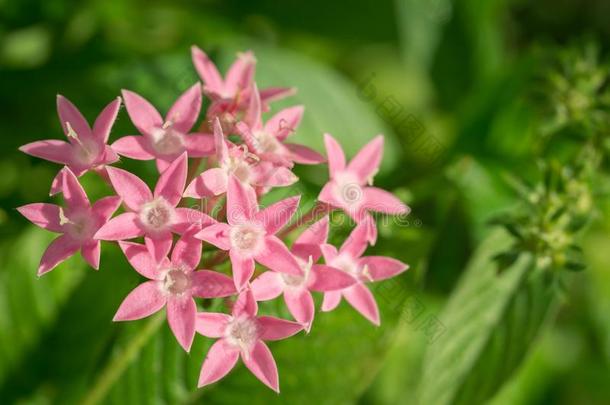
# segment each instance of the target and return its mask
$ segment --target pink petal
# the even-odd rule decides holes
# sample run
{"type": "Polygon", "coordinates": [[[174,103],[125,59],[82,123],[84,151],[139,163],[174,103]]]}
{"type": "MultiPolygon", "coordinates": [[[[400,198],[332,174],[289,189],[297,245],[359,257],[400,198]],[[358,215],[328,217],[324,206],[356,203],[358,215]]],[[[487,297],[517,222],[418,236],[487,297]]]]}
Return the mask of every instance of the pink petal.
{"type": "Polygon", "coordinates": [[[153,256],[150,253],[149,249],[144,245],[136,243],[119,241],[119,245],[131,266],[139,273],[145,277],[152,280],[161,280],[163,276],[159,273],[157,262],[153,256]]]}
{"type": "Polygon", "coordinates": [[[99,268],[101,248],[101,244],[99,240],[92,240],[83,245],[81,249],[81,254],[87,263],[96,270],[100,269],[99,268]]]}
{"type": "Polygon", "coordinates": [[[17,208],[18,211],[26,218],[34,224],[44,229],[54,232],[62,232],[64,226],[60,225],[59,206],[53,204],[43,203],[32,203],[17,208]]]}
{"type": "Polygon", "coordinates": [[[166,298],[160,289],[157,281],[148,281],[139,285],[133,290],[128,295],[122,302],[113,319],[115,321],[127,321],[141,319],[149,316],[157,312],[165,306],[166,302],[166,298]]]}
{"type": "Polygon", "coordinates": [[[301,234],[294,243],[292,248],[292,252],[305,260],[311,255],[314,262],[318,260],[321,254],[320,247],[323,244],[327,242],[329,230],[329,217],[327,215],[322,218],[310,226],[303,232],[301,234]]]}
{"type": "Polygon", "coordinates": [[[144,236],[145,244],[148,250],[153,257],[156,262],[159,263],[166,258],[172,246],[173,240],[171,232],[165,231],[144,236]]]}
{"type": "Polygon", "coordinates": [[[72,164],[72,145],[66,142],[58,140],[43,140],[26,144],[20,147],[19,150],[29,155],[53,162],[63,164],[72,164]]]}
{"type": "Polygon", "coordinates": [[[252,167],[252,183],[260,186],[277,187],[282,187],[291,185],[298,181],[298,178],[289,168],[281,166],[276,166],[267,162],[261,162],[252,167]]]}
{"type": "Polygon", "coordinates": [[[329,134],[324,134],[324,141],[327,153],[328,159],[329,172],[332,180],[335,173],[345,170],[345,156],[343,151],[341,147],[337,141],[329,134]]]}
{"type": "Polygon", "coordinates": [[[377,281],[391,278],[405,271],[410,267],[406,264],[393,258],[380,256],[368,256],[361,258],[359,264],[362,266],[367,266],[368,274],[373,281],[377,281]]]}
{"type": "Polygon", "coordinates": [[[288,223],[296,211],[300,201],[300,196],[294,196],[282,200],[271,205],[262,210],[255,215],[255,220],[259,221],[263,226],[265,228],[268,235],[272,235],[276,233],[288,223]]]}
{"type": "Polygon", "coordinates": [[[226,192],[228,178],[225,171],[220,168],[212,168],[205,171],[193,180],[188,186],[184,194],[185,197],[200,198],[215,196],[226,192]]]}
{"type": "Polygon", "coordinates": [[[129,212],[118,215],[101,227],[94,236],[94,239],[107,240],[122,240],[135,238],[144,235],[144,232],[138,224],[139,220],[137,214],[129,212]]]}
{"type": "Polygon", "coordinates": [[[296,289],[289,289],[284,292],[284,299],[290,312],[298,322],[306,326],[307,330],[309,330],[314,318],[315,309],[313,299],[310,292],[304,288],[296,289]]]}
{"type": "Polygon", "coordinates": [[[308,288],[314,291],[326,292],[329,291],[341,290],[350,286],[356,283],[356,279],[347,273],[338,269],[324,265],[313,265],[311,270],[310,277],[308,281],[308,288]]]}
{"type": "Polygon", "coordinates": [[[150,141],[143,136],[139,135],[137,136],[124,136],[120,138],[111,145],[112,149],[117,153],[128,158],[139,160],[151,160],[155,158],[155,155],[152,150],[150,145],[150,141]]]}
{"type": "Polygon", "coordinates": [[[196,331],[204,336],[211,338],[219,338],[224,336],[225,327],[230,320],[231,319],[229,315],[221,313],[199,312],[196,316],[196,331]]]}
{"type": "Polygon", "coordinates": [[[364,252],[368,246],[368,227],[366,222],[360,222],[354,229],[351,233],[349,237],[346,239],[341,247],[340,252],[347,254],[353,258],[357,258],[361,256],[364,252]]]}
{"type": "Polygon", "coordinates": [[[199,270],[192,273],[192,295],[203,298],[213,298],[230,296],[236,293],[234,282],[231,278],[221,273],[209,270],[199,270]]]}
{"type": "Polygon", "coordinates": [[[375,175],[379,168],[383,152],[384,139],[382,135],[378,135],[374,139],[364,146],[350,162],[347,167],[348,171],[355,174],[362,183],[368,182],[375,175]]]}
{"type": "Polygon", "coordinates": [[[38,276],[41,276],[55,268],[59,264],[77,252],[80,247],[79,243],[75,241],[67,235],[61,235],[52,241],[45,251],[41,259],[38,271],[38,276]]]}
{"type": "Polygon", "coordinates": [[[301,269],[296,260],[281,240],[274,236],[267,236],[262,251],[255,255],[255,260],[258,262],[272,270],[293,275],[301,275],[302,273],[301,269]]]}
{"type": "Polygon", "coordinates": [[[207,354],[201,370],[198,383],[198,387],[202,387],[216,382],[226,376],[230,370],[234,367],[239,357],[239,350],[236,349],[227,344],[224,340],[221,339],[214,343],[209,350],[207,354]]]}
{"type": "Polygon", "coordinates": [[[71,212],[79,211],[90,207],[90,203],[86,194],[76,177],[69,168],[65,167],[62,170],[62,190],[64,201],[71,212]]]}
{"type": "Polygon", "coordinates": [[[95,215],[102,224],[108,221],[108,220],[114,213],[118,208],[122,201],[119,196],[108,196],[100,199],[93,204],[92,209],[93,215],[95,215]]]}
{"type": "Polygon", "coordinates": [[[217,92],[221,92],[224,85],[222,77],[213,63],[205,53],[199,48],[195,46],[191,47],[192,60],[194,65],[202,80],[208,88],[212,89],[217,92]]]}
{"type": "Polygon", "coordinates": [[[218,223],[206,227],[200,231],[194,236],[197,238],[207,242],[223,250],[230,250],[230,243],[228,235],[230,226],[224,223],[218,223]]]}
{"type": "Polygon", "coordinates": [[[272,88],[268,88],[260,90],[261,99],[264,103],[268,103],[274,101],[280,100],[281,99],[296,94],[296,88],[288,88],[274,87],[272,88]]]}
{"type": "Polygon", "coordinates": [[[323,303],[321,308],[323,312],[328,312],[334,310],[339,304],[341,300],[342,295],[341,292],[337,291],[332,291],[330,292],[326,292],[324,295],[323,303]]]}
{"type": "Polygon", "coordinates": [[[201,259],[202,245],[201,240],[194,237],[194,232],[186,232],[176,243],[172,252],[171,259],[172,264],[177,265],[185,265],[189,270],[193,270],[198,266],[201,259]]]}
{"type": "Polygon", "coordinates": [[[365,208],[372,211],[395,215],[408,213],[409,211],[408,207],[395,196],[391,193],[382,189],[375,187],[365,187],[363,190],[365,200],[364,205],[365,208]]]}
{"type": "Polygon", "coordinates": [[[189,352],[195,335],[195,321],[197,310],[194,300],[190,297],[177,298],[171,297],[167,300],[167,317],[170,328],[179,343],[186,352],[189,352]]]}
{"type": "Polygon", "coordinates": [[[203,228],[216,223],[216,221],[203,212],[189,208],[180,207],[175,209],[175,220],[172,226],[172,231],[179,234],[183,234],[193,227],[199,229],[203,228]]]}
{"type": "Polygon", "coordinates": [[[343,204],[337,200],[333,192],[333,188],[337,185],[331,180],[323,186],[317,199],[322,202],[330,205],[334,207],[339,207],[343,204]]]}
{"type": "Polygon", "coordinates": [[[273,299],[279,296],[284,291],[284,283],[281,274],[271,271],[266,271],[254,280],[251,285],[251,289],[255,299],[258,301],[265,301],[273,299]]]}
{"type": "Polygon", "coordinates": [[[226,75],[225,86],[226,91],[231,94],[235,94],[237,91],[247,89],[253,81],[254,69],[256,61],[255,61],[253,53],[249,51],[238,55],[237,61],[235,61],[232,65],[226,75]]]}
{"type": "Polygon", "coordinates": [[[273,341],[282,340],[292,336],[304,329],[302,324],[270,316],[263,316],[256,319],[261,329],[261,333],[260,338],[263,340],[268,340],[273,341]]]}
{"type": "Polygon", "coordinates": [[[230,175],[228,183],[227,196],[227,219],[229,224],[233,225],[253,218],[257,211],[257,204],[256,197],[253,190],[250,188],[246,188],[234,175],[230,175]]]}
{"type": "Polygon", "coordinates": [[[151,134],[155,128],[160,128],[163,124],[163,119],[157,110],[145,99],[141,96],[133,92],[126,90],[122,90],[123,99],[129,116],[135,127],[139,130],[141,134],[151,134]]]}
{"type": "Polygon", "coordinates": [[[322,163],[326,161],[326,159],[324,156],[312,149],[303,145],[295,144],[291,144],[289,143],[285,145],[291,153],[291,157],[294,162],[301,164],[308,164],[313,165],[322,163]]]}
{"type": "Polygon", "coordinates": [[[112,167],[108,167],[107,172],[114,189],[129,209],[133,211],[138,211],[142,205],[152,200],[152,194],[146,184],[139,178],[135,175],[125,170],[112,167]]]}
{"type": "Polygon", "coordinates": [[[254,272],[255,265],[253,258],[244,258],[238,253],[234,250],[230,250],[230,258],[231,260],[233,277],[235,285],[238,291],[241,291],[251,278],[254,272]]]}
{"type": "MultiPolygon", "coordinates": [[[[91,139],[92,135],[90,127],[86,120],[77,108],[66,98],[61,95],[57,95],[57,106],[58,114],[60,118],[60,122],[65,134],[68,135],[69,132],[67,122],[71,127],[81,139],[91,139]]],[[[68,138],[72,141],[72,138],[68,138]]]]}
{"type": "Polygon", "coordinates": [[[262,128],[261,113],[262,113],[260,96],[258,90],[256,83],[252,83],[252,91],[250,95],[250,100],[249,105],[245,113],[243,120],[252,130],[256,130],[262,128]]]}
{"type": "Polygon", "coordinates": [[[359,312],[376,326],[380,325],[379,311],[375,299],[369,289],[364,285],[359,283],[343,291],[343,295],[348,302],[359,312]]]}
{"type": "Polygon", "coordinates": [[[107,105],[104,109],[98,116],[95,121],[93,128],[93,135],[96,140],[101,143],[105,144],[108,140],[110,133],[112,127],[117,117],[121,104],[121,99],[122,98],[118,97],[107,105]]]}
{"type": "Polygon", "coordinates": [[[251,290],[245,290],[239,294],[237,300],[234,304],[232,310],[232,316],[237,317],[243,315],[254,317],[258,311],[258,307],[251,290]]]}
{"type": "Polygon", "coordinates": [[[275,135],[281,142],[293,133],[294,133],[302,118],[304,110],[303,106],[300,105],[287,108],[281,110],[267,121],[264,128],[267,132],[275,135]]]}
{"type": "Polygon", "coordinates": [[[263,383],[275,391],[279,393],[279,385],[277,367],[270,351],[266,345],[261,341],[258,340],[247,357],[242,354],[242,359],[247,368],[263,383]]]}
{"type": "Polygon", "coordinates": [[[214,138],[215,151],[219,162],[225,162],[229,157],[229,153],[227,145],[225,138],[219,118],[216,117],[213,122],[214,138]]]}
{"type": "Polygon", "coordinates": [[[188,156],[192,158],[197,157],[206,157],[214,154],[215,149],[214,146],[214,139],[211,134],[193,133],[184,137],[185,144],[188,156]]]}
{"type": "Polygon", "coordinates": [[[195,123],[199,115],[202,101],[201,88],[201,84],[197,82],[181,95],[178,99],[172,106],[166,116],[166,121],[171,122],[174,128],[180,132],[185,134],[189,132],[195,123]]]}
{"type": "Polygon", "coordinates": [[[183,194],[186,181],[187,171],[187,154],[183,153],[180,157],[173,161],[171,165],[162,173],[156,185],[154,192],[155,198],[162,197],[166,200],[173,206],[177,206],[181,199],[183,194]]]}
{"type": "Polygon", "coordinates": [[[159,173],[164,173],[174,160],[173,157],[163,156],[156,156],[156,160],[155,162],[159,173]]]}
{"type": "Polygon", "coordinates": [[[320,248],[322,253],[325,261],[328,263],[332,261],[337,257],[338,253],[337,248],[329,244],[324,244],[320,246],[320,248]]]}

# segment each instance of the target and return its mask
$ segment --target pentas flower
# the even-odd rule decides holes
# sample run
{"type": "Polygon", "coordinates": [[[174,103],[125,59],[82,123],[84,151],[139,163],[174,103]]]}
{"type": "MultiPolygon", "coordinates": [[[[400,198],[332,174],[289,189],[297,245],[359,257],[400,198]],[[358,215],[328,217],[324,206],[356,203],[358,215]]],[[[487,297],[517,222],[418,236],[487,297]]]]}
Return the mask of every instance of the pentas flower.
{"type": "Polygon", "coordinates": [[[226,193],[228,180],[231,175],[236,176],[243,184],[261,188],[287,186],[295,183],[298,179],[288,168],[275,166],[268,162],[252,162],[254,156],[242,148],[237,147],[226,141],[219,119],[215,117],[213,126],[214,132],[217,163],[218,167],[214,167],[205,171],[193,180],[188,186],[185,192],[185,197],[201,198],[215,196],[226,193]]]}
{"type": "Polygon", "coordinates": [[[356,279],[350,274],[327,265],[315,264],[321,256],[320,246],[327,242],[329,226],[328,217],[324,217],[303,232],[293,245],[291,250],[300,266],[302,273],[298,276],[267,271],[254,280],[251,287],[254,297],[258,301],[264,301],[276,298],[283,293],[285,302],[290,312],[297,321],[305,326],[306,330],[310,330],[314,318],[315,308],[311,291],[324,292],[342,290],[356,283],[356,279]]]}
{"type": "Polygon", "coordinates": [[[147,245],[159,260],[167,255],[171,247],[172,241],[172,232],[182,234],[192,226],[202,227],[214,223],[214,220],[202,212],[188,208],[176,208],[182,197],[187,175],[187,156],[184,152],[180,157],[173,162],[160,176],[153,193],[143,181],[136,176],[124,170],[112,167],[108,167],[108,174],[113,187],[129,211],[114,217],[100,228],[95,235],[95,239],[118,241],[144,236],[147,245]]]}
{"type": "Polygon", "coordinates": [[[206,270],[195,270],[199,263],[201,256],[201,241],[194,238],[192,231],[184,234],[176,243],[171,254],[171,260],[166,257],[159,261],[151,254],[146,246],[130,242],[118,242],[129,262],[137,272],[149,280],[136,287],[123,301],[114,317],[114,321],[127,321],[141,319],[159,311],[166,306],[168,324],[180,345],[189,352],[195,335],[195,325],[197,308],[193,297],[207,298],[226,297],[236,293],[232,280],[227,276],[217,272],[206,270]]]}
{"type": "Polygon", "coordinates": [[[100,261],[100,241],[95,239],[94,235],[101,225],[105,224],[121,203],[121,198],[114,196],[103,198],[91,205],[85,192],[72,171],[65,166],[58,176],[59,188],[63,193],[65,208],[53,204],[43,203],[30,204],[17,208],[19,212],[34,224],[44,229],[62,234],[51,243],[42,256],[38,270],[38,275],[40,276],[54,269],[57,265],[73,255],[80,250],[83,257],[94,269],[98,270],[100,261]]]}
{"type": "Polygon", "coordinates": [[[198,313],[196,327],[197,332],[207,337],[219,339],[210,347],[201,369],[198,386],[202,387],[213,383],[224,377],[235,365],[240,356],[246,366],[259,380],[279,394],[279,379],[276,363],[268,347],[264,342],[280,340],[290,337],[302,330],[303,326],[298,323],[269,316],[256,317],[258,308],[251,291],[247,290],[240,294],[237,301],[234,305],[231,315],[220,313],[198,313]]]}
{"type": "Polygon", "coordinates": [[[294,162],[304,164],[318,164],[324,162],[325,158],[315,151],[303,145],[284,143],[287,137],[295,131],[301,120],[304,110],[303,106],[294,106],[282,110],[273,116],[263,125],[262,118],[261,99],[257,87],[253,84],[253,93],[250,99],[250,103],[243,120],[236,124],[236,130],[253,153],[257,154],[262,160],[270,161],[277,164],[291,167],[294,162]]]}
{"type": "Polygon", "coordinates": [[[196,233],[197,237],[223,250],[229,251],[235,285],[241,291],[253,275],[255,266],[255,261],[272,270],[297,276],[301,274],[300,266],[284,244],[275,234],[290,220],[297,208],[300,200],[299,196],[284,199],[258,212],[256,197],[252,189],[242,185],[235,176],[231,175],[229,179],[226,202],[227,218],[228,223],[217,223],[209,226],[196,233]]]}
{"type": "Polygon", "coordinates": [[[327,265],[341,270],[359,280],[356,284],[339,291],[325,292],[322,308],[323,311],[330,311],[337,307],[342,297],[368,320],[378,326],[380,322],[379,311],[374,297],[365,284],[369,282],[384,280],[395,276],[409,269],[407,265],[393,258],[380,256],[362,256],[367,247],[368,229],[365,223],[358,224],[338,251],[334,246],[327,244],[320,246],[327,265]]]}
{"type": "MultiPolygon", "coordinates": [[[[57,110],[62,128],[69,142],[58,140],[46,140],[29,143],[19,148],[24,153],[67,166],[75,175],[79,177],[89,170],[96,169],[101,170],[106,165],[117,161],[119,156],[106,144],[112,127],[116,119],[122,99],[117,98],[106,106],[96,119],[92,129],[78,109],[65,97],[57,95],[57,110]]],[[[51,190],[51,194],[57,193],[62,180],[58,177],[54,180],[51,190]]]]}
{"type": "Polygon", "coordinates": [[[353,159],[346,166],[346,160],[343,150],[337,141],[329,134],[324,134],[324,140],[328,158],[329,174],[330,180],[323,188],[319,195],[319,200],[344,211],[357,223],[364,222],[367,226],[367,239],[372,245],[376,242],[377,231],[374,220],[368,211],[396,215],[409,213],[409,208],[392,194],[382,189],[371,186],[373,178],[379,169],[383,152],[384,137],[380,135],[376,137],[361,149],[353,159]]]}
{"type": "Polygon", "coordinates": [[[197,133],[190,133],[191,130],[198,118],[202,103],[201,88],[200,84],[196,83],[180,96],[180,98],[172,105],[164,120],[156,109],[146,100],[136,93],[126,90],[122,91],[127,111],[133,123],[143,136],[124,136],[112,144],[112,149],[121,155],[138,160],[150,160],[155,159],[159,172],[163,172],[169,164],[186,151],[189,157],[204,157],[213,153],[214,142],[211,134],[197,133]]]}

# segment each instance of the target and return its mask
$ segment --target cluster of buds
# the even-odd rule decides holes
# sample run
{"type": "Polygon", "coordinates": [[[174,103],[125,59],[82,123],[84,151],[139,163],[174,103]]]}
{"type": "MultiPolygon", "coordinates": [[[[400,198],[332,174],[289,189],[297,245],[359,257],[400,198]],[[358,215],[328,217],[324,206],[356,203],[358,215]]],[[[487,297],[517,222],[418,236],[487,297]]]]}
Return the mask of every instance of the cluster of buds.
{"type": "Polygon", "coordinates": [[[59,118],[68,142],[49,140],[33,142],[20,148],[27,154],[65,165],[52,182],[50,194],[62,194],[64,206],[38,202],[20,207],[18,211],[37,226],[61,234],[44,252],[37,274],[42,275],[79,251],[92,268],[99,269],[101,241],[117,242],[133,269],[146,279],[125,298],[114,316],[115,322],[142,319],[165,308],[169,325],[179,344],[188,352],[197,333],[217,340],[209,350],[201,370],[199,386],[210,384],[226,376],[240,357],[251,372],[273,390],[279,391],[278,371],[265,341],[284,339],[304,330],[310,332],[315,312],[312,292],[324,293],[322,311],[334,310],[343,298],[372,323],[380,325],[378,306],[366,284],[398,275],[409,266],[388,256],[362,256],[368,246],[376,241],[377,227],[371,211],[404,216],[409,209],[391,193],[371,185],[382,159],[383,136],[377,136],[348,163],[339,142],[325,133],[326,157],[304,146],[286,142],[301,121],[303,106],[282,109],[263,123],[263,114],[270,110],[269,102],[293,94],[292,88],[272,88],[259,91],[254,81],[255,59],[251,52],[241,54],[223,78],[205,53],[193,46],[192,60],[203,82],[194,84],[175,101],[164,119],[146,99],[126,89],[99,114],[92,128],[74,105],[61,95],[57,100],[59,118]],[[330,179],[320,192],[316,215],[304,215],[309,221],[294,220],[301,196],[288,197],[259,210],[258,200],[272,189],[291,185],[299,180],[292,171],[295,164],[322,164],[328,162],[330,179]],[[355,228],[339,249],[328,243],[329,225],[328,213],[341,209],[354,220],[355,228]],[[155,160],[159,175],[154,190],[134,174],[117,167],[119,156],[139,160],[155,160]],[[116,193],[91,204],[78,178],[90,170],[100,175],[116,193]],[[123,136],[108,146],[109,135],[122,103],[140,136],[123,136]],[[257,303],[282,296],[295,321],[257,315],[257,303]],[[195,299],[224,297],[229,313],[200,312],[195,299]],[[212,100],[199,131],[191,131],[199,118],[203,95],[212,100]],[[204,242],[217,250],[200,269],[204,242]],[[288,248],[284,239],[303,225],[308,226],[288,248]],[[189,208],[185,198],[202,199],[200,209],[189,208]],[[219,271],[218,264],[230,262],[231,275],[219,271]],[[197,172],[204,162],[206,171],[197,172]]]}

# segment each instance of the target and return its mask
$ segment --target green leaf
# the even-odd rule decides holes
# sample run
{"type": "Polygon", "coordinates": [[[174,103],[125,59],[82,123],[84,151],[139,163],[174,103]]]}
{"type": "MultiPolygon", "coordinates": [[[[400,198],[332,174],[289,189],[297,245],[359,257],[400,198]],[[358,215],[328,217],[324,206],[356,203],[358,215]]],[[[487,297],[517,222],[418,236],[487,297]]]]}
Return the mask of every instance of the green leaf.
{"type": "Polygon", "coordinates": [[[498,232],[490,235],[481,245],[475,254],[463,278],[451,297],[440,318],[448,330],[427,352],[419,396],[421,404],[480,404],[492,397],[521,363],[532,342],[539,333],[554,305],[554,290],[545,272],[536,271],[532,257],[525,253],[509,268],[498,274],[497,264],[493,259],[497,254],[509,248],[512,240],[505,232],[498,232]]]}

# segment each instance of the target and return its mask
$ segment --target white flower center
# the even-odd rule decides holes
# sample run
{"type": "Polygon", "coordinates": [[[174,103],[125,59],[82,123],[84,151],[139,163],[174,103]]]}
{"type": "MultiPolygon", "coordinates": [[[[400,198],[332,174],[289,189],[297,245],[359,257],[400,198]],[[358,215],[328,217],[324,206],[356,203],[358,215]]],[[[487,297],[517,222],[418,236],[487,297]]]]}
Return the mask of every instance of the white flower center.
{"type": "Polygon", "coordinates": [[[182,295],[190,289],[191,285],[191,280],[190,275],[186,273],[184,269],[178,268],[173,269],[169,269],[167,272],[163,281],[163,287],[166,292],[172,295],[182,295]]]}
{"type": "Polygon", "coordinates": [[[164,229],[173,222],[174,213],[174,209],[163,197],[159,197],[143,205],[140,212],[140,221],[149,229],[158,231],[164,229]]]}
{"type": "Polygon", "coordinates": [[[310,274],[313,263],[313,259],[310,255],[308,261],[304,260],[295,255],[295,258],[300,267],[302,271],[303,275],[293,275],[281,273],[282,278],[285,284],[290,287],[300,287],[304,285],[308,279],[310,274]]]}
{"type": "Polygon", "coordinates": [[[354,276],[358,276],[361,272],[359,267],[355,261],[350,257],[346,255],[338,255],[329,265],[345,272],[354,276]]]}
{"type": "Polygon", "coordinates": [[[185,147],[184,134],[174,129],[171,124],[166,124],[161,128],[157,128],[152,132],[153,148],[159,153],[163,155],[174,155],[184,151],[185,147]]]}
{"type": "Polygon", "coordinates": [[[231,344],[247,352],[259,338],[259,329],[255,318],[245,317],[239,317],[231,320],[227,325],[225,332],[226,339],[231,344]]]}
{"type": "Polygon", "coordinates": [[[250,176],[251,171],[250,166],[243,158],[239,157],[231,157],[224,165],[225,170],[229,173],[234,174],[240,182],[244,183],[248,183],[250,176]]]}
{"type": "Polygon", "coordinates": [[[75,160],[85,166],[88,166],[95,162],[100,152],[99,147],[95,142],[90,140],[86,141],[81,138],[75,131],[71,125],[70,122],[66,121],[66,125],[68,132],[67,137],[75,140],[77,144],[73,149],[73,156],[75,160]]]}
{"type": "Polygon", "coordinates": [[[265,233],[263,228],[259,225],[250,223],[244,223],[232,227],[229,234],[231,246],[244,254],[254,254],[259,249],[265,233]]]}
{"type": "Polygon", "coordinates": [[[254,139],[254,144],[258,152],[273,153],[277,153],[281,149],[281,145],[275,136],[264,131],[256,131],[253,133],[254,139]]]}
{"type": "Polygon", "coordinates": [[[70,218],[66,217],[62,208],[60,208],[59,215],[60,225],[66,225],[66,232],[74,239],[82,241],[91,239],[96,230],[93,218],[87,212],[81,213],[71,214],[70,218]]]}
{"type": "Polygon", "coordinates": [[[335,196],[338,200],[343,202],[346,206],[354,208],[358,207],[359,205],[363,203],[363,191],[361,186],[356,177],[349,173],[340,173],[335,176],[335,183],[334,192],[335,196]]]}

